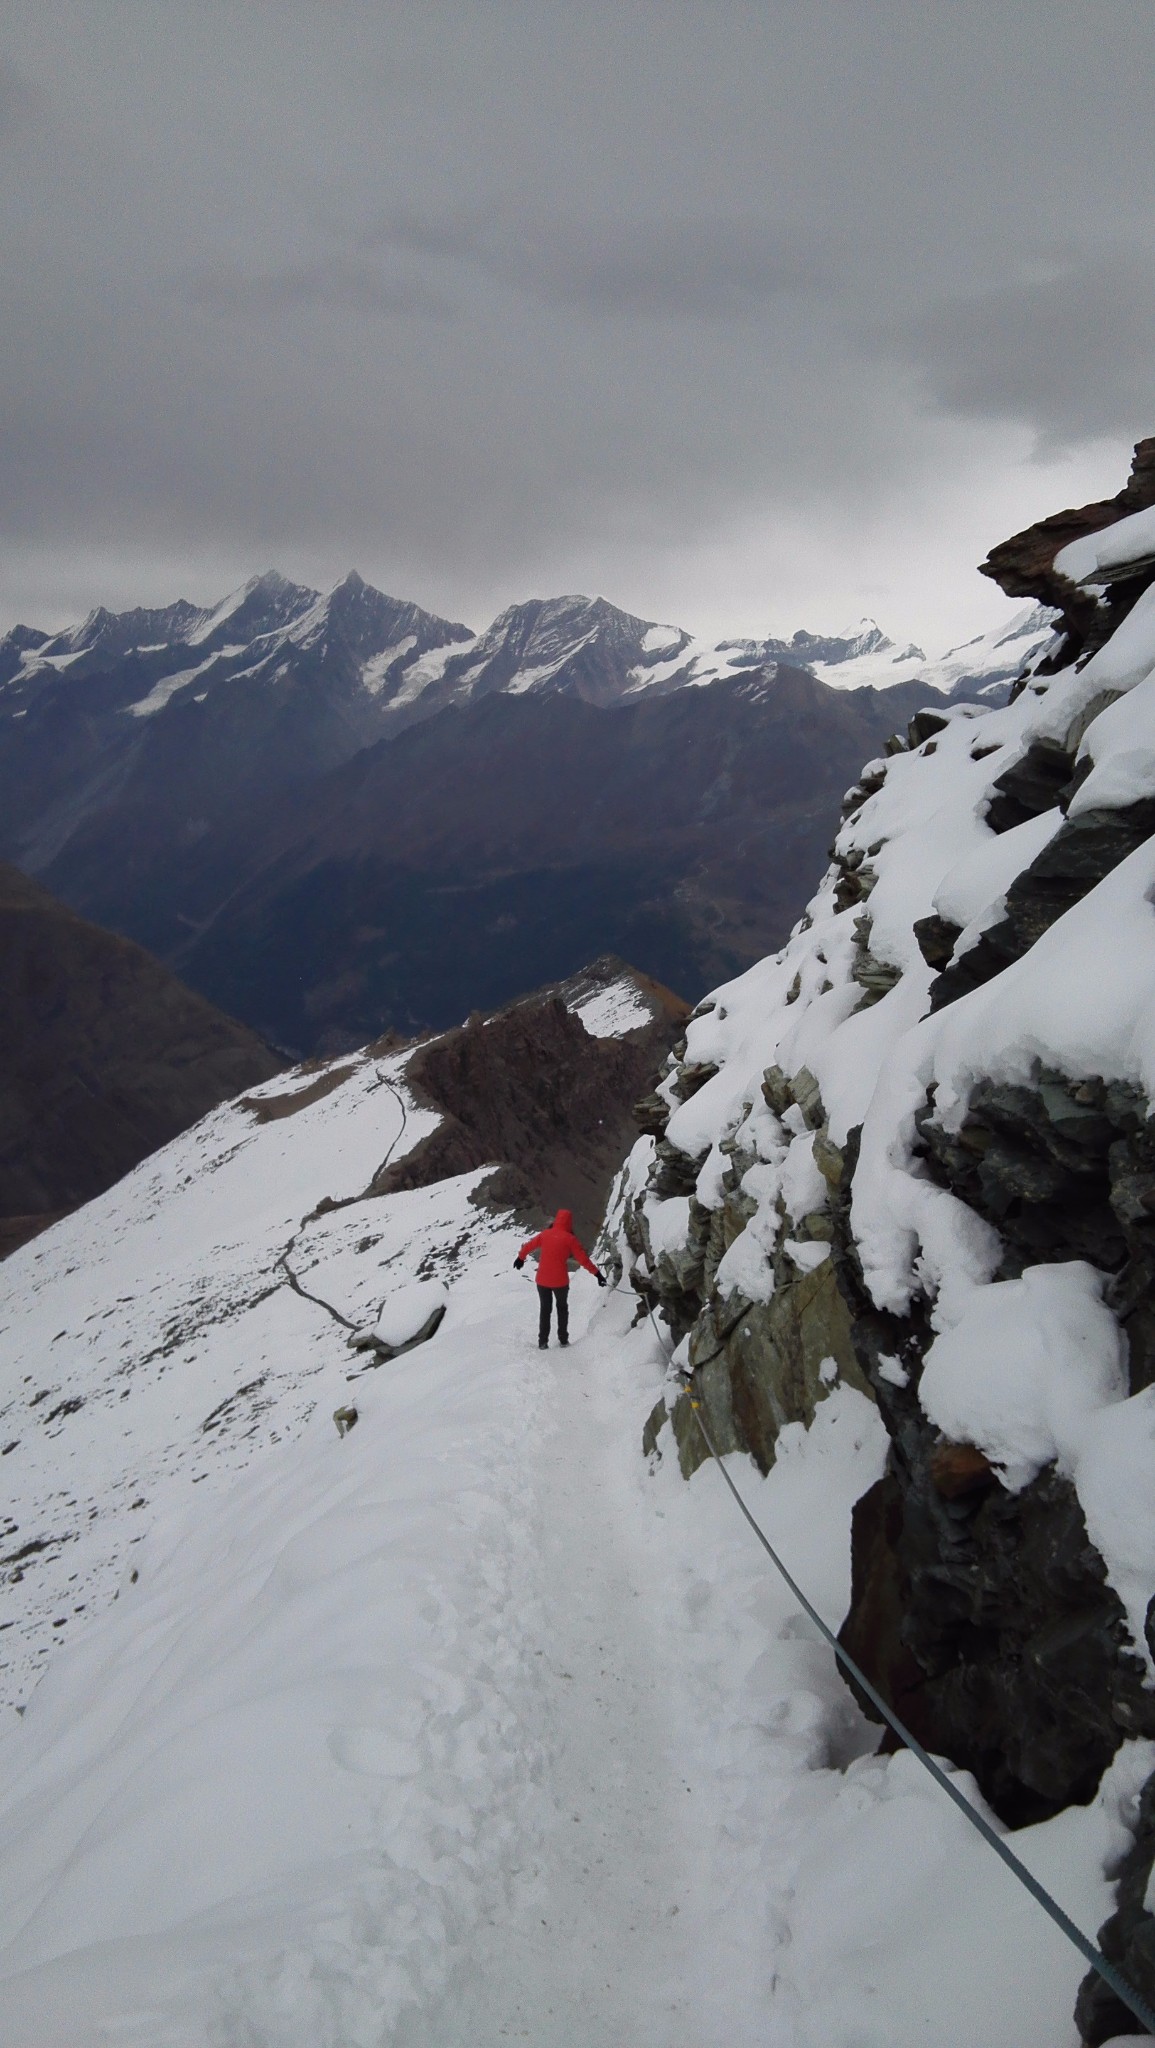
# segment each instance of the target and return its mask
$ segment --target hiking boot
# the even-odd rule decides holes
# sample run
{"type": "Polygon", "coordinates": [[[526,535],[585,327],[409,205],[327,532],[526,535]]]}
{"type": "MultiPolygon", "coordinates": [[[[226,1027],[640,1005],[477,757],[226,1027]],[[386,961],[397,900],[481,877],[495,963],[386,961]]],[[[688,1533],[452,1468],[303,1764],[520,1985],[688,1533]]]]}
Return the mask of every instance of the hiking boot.
{"type": "Polygon", "coordinates": [[[568,1337],[562,1337],[558,1340],[560,1348],[568,1348],[569,1341],[568,1337]]]}
{"type": "Polygon", "coordinates": [[[548,1349],[548,1339],[539,1339],[538,1348],[543,1349],[548,1349]]]}

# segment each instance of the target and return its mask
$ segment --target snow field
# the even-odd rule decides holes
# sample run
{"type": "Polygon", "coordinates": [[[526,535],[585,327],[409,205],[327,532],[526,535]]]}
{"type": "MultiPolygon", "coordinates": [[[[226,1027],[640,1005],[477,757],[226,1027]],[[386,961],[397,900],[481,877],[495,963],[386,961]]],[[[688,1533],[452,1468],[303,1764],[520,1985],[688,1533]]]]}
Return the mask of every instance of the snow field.
{"type": "MultiPolygon", "coordinates": [[[[0,1279],[0,1444],[4,1485],[0,1548],[7,1567],[0,1666],[4,1702],[20,1706],[56,1644],[106,1605],[173,1488],[215,1487],[299,1428],[317,1400],[313,1380],[332,1355],[330,1318],[291,1294],[277,1257],[295,1237],[294,1266],[307,1288],[315,1266],[331,1263],[351,1319],[370,1320],[426,1253],[454,1240],[461,1196],[428,1191],[390,1206],[354,1204],[299,1227],[322,1196],[358,1195],[392,1146],[416,1143],[435,1119],[415,1109],[397,1086],[397,1063],[364,1061],[339,1063],[340,1085],[291,1114],[263,1124],[238,1103],[226,1105],[144,1163],[111,1190],[6,1261],[0,1279]]],[[[292,1079],[253,1092],[267,1104],[303,1092],[292,1079]]]]}
{"type": "MultiPolygon", "coordinates": [[[[270,1448],[226,1489],[177,1501],[140,1549],[140,1579],[57,1660],[4,1740],[2,2018],[9,2048],[232,2048],[429,2048],[448,2041],[660,2048],[904,2048],[917,2042],[1072,2048],[1070,2010],[1080,1964],[908,1758],[874,1759],[875,1737],[709,1466],[687,1488],[669,1451],[649,1473],[635,1446],[665,1369],[650,1329],[626,1330],[631,1302],[575,1282],[575,1343],[543,1358],[532,1339],[533,1297],[507,1266],[516,1232],[499,1233],[454,1290],[456,1311],[426,1348],[356,1384],[360,1422],[339,1441],[321,1402],[294,1442],[270,1448]]],[[[837,1621],[848,1601],[850,1505],[881,1470],[885,1435],[869,1402],[839,1387],[809,1431],[788,1430],[769,1480],[733,1459],[742,1491],[823,1611],[837,1621]]],[[[1127,1746],[1095,1806],[1019,1836],[1015,1844],[1088,1929],[1108,1910],[1102,1859],[1123,1844],[1119,1813],[1152,1763],[1142,1745],[1127,1746]]],[[[342,1384],[348,1353],[332,1353],[330,1385],[342,1384]]]]}

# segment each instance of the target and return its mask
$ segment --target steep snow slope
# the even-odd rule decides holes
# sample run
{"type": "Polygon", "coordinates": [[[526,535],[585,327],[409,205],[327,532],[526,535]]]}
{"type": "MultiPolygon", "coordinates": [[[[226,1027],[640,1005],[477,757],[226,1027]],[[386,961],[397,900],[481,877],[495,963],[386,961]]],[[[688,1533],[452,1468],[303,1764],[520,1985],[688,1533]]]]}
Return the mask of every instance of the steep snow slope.
{"type": "Polygon", "coordinates": [[[349,1325],[407,1312],[413,1284],[483,1257],[494,1216],[465,1198],[496,1162],[517,1170],[521,1199],[552,1191],[569,1149],[568,1203],[580,1215],[595,1199],[594,1229],[620,1152],[621,1117],[674,1034],[686,1007],[609,959],[560,986],[435,1041],[345,1058],[280,1075],[217,1110],[4,1267],[0,1304],[0,1447],[6,1491],[2,1547],[7,1581],[0,1659],[4,1701],[16,1705],[76,1619],[105,1604],[173,1488],[215,1487],[296,1432],[319,1398],[311,1380],[348,1328],[304,1300],[291,1283],[329,1296],[349,1325]],[[467,1076],[487,1095],[483,1103],[461,1098],[467,1076]],[[439,1159],[428,1154],[434,1130],[442,1141],[439,1159]]]}
{"type": "MultiPolygon", "coordinates": [[[[424,1135],[398,1052],[284,1077],[216,1115],[3,1269],[10,1492],[8,1676],[21,1706],[0,1737],[0,2019],[9,2047],[344,2048],[529,2038],[548,2048],[686,2048],[910,2048],[926,2040],[1056,2048],[1078,1970],[905,1759],[874,1759],[872,1731],[715,1480],[684,1488],[668,1456],[648,1472],[634,1445],[667,1369],[649,1325],[628,1330],[629,1298],[575,1280],[575,1341],[568,1354],[537,1352],[527,1282],[511,1268],[521,1230],[470,1200],[483,1173],[366,1201],[367,1181],[424,1135]],[[369,1371],[320,1296],[353,1323],[420,1315],[441,1288],[448,1313],[427,1344],[369,1371]],[[352,1398],[360,1415],[342,1440],[329,1417],[352,1398]]],[[[768,1480],[739,1459],[739,1481],[815,1597],[836,1618],[848,1600],[850,1508],[880,1472],[886,1438],[871,1402],[847,1385],[833,1387],[811,1429],[786,1428],[768,1480]]],[[[1032,1830],[1023,1851],[1087,1926],[1109,1902],[1100,1866],[1121,1844],[1145,1756],[1129,1748],[1091,1809],[1032,1830]]],[[[629,1028],[630,1008],[606,990],[591,1028],[629,1028]]]]}

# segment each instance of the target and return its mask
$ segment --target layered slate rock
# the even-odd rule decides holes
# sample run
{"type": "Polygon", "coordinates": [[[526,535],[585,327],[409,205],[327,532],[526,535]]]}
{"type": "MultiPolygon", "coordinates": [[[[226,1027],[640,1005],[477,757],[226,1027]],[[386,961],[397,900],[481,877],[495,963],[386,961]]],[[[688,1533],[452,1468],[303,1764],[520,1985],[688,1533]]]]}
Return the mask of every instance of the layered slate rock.
{"type": "MultiPolygon", "coordinates": [[[[989,1802],[1012,1827],[1091,1801],[1123,1742],[1155,1738],[1155,1548],[1150,1511],[1150,1401],[1155,1369],[1155,545],[1145,516],[1111,539],[1111,527],[1155,505],[1155,441],[1139,444],[1131,481],[1118,499],[1044,522],[992,554],[988,574],[1061,610],[1064,637],[1052,656],[1026,671],[1005,709],[953,706],[918,713],[847,791],[826,877],[783,950],[700,1005],[657,1088],[644,1102],[619,1228],[640,1310],[663,1318],[720,1449],[746,1451],[765,1472],[784,1426],[809,1423],[833,1385],[869,1390],[890,1437],[887,1470],[854,1512],[851,1602],[841,1637],[884,1698],[928,1747],[973,1772],[989,1802]],[[1109,553],[1111,575],[1077,584],[1054,565],[1057,551],[1104,528],[1108,537],[1065,559],[1074,574],[1109,553]]],[[[1149,2001],[1155,1996],[1155,1919],[1144,1904],[1155,1855],[1155,1780],[1145,1790],[1103,1944],[1149,2001]]],[[[648,1457],[675,1445],[688,1474],[705,1452],[676,1375],[645,1429],[648,1457]]],[[[1125,2010],[1089,1977],[1077,2007],[1083,2041],[1097,2045],[1131,2029],[1125,2010]]]]}
{"type": "Polygon", "coordinates": [[[1095,651],[1120,623],[1150,580],[1149,573],[1115,581],[1105,605],[1093,591],[1081,590],[1055,567],[1055,556],[1066,546],[1155,503],[1155,436],[1136,444],[1129,481],[1115,498],[1054,514],[994,547],[980,569],[1011,598],[1030,597],[1060,613],[1066,642],[1061,659],[1095,651]]]}

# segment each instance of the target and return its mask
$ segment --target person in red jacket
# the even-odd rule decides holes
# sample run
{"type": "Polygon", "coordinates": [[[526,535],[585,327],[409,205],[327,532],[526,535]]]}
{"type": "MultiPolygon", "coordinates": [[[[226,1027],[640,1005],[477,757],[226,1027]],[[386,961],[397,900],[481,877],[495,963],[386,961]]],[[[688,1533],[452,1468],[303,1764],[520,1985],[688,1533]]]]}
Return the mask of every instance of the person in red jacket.
{"type": "Polygon", "coordinates": [[[532,1237],[522,1246],[515,1260],[516,1269],[521,1270],[528,1254],[536,1251],[538,1255],[537,1285],[539,1296],[539,1348],[548,1347],[552,1307],[556,1301],[559,1344],[564,1347],[568,1345],[568,1310],[569,1262],[572,1258],[595,1276],[600,1287],[605,1287],[605,1279],[574,1234],[572,1212],[567,1209],[559,1209],[551,1226],[532,1237]]]}

